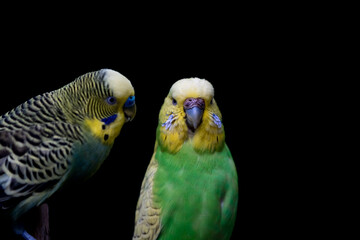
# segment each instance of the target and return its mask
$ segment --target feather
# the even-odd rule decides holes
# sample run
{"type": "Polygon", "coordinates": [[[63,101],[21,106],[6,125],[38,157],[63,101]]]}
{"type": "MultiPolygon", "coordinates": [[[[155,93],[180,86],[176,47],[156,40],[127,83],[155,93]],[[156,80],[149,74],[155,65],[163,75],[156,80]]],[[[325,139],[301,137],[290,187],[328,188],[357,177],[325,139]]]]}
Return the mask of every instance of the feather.
{"type": "MultiPolygon", "coordinates": [[[[134,90],[129,80],[113,70],[104,69],[99,71],[87,73],[60,89],[34,97],[10,111],[0,117],[0,215],[5,209],[10,215],[10,219],[15,225],[20,216],[43,202],[62,186],[66,182],[77,178],[86,179],[94,174],[108,155],[115,139],[119,134],[122,127],[125,122],[125,116],[123,108],[126,101],[129,97],[134,100],[134,90]],[[104,99],[115,97],[113,104],[107,104],[104,99]],[[91,126],[87,125],[91,121],[91,126]],[[101,127],[105,124],[106,128],[101,127]]],[[[16,233],[24,235],[27,231],[15,228],[16,233]]],[[[128,111],[127,113],[134,117],[134,113],[128,111]]]]}
{"type": "Polygon", "coordinates": [[[133,240],[145,239],[149,240],[164,239],[194,239],[201,240],[222,239],[226,240],[230,239],[236,216],[238,196],[238,188],[236,168],[229,150],[225,142],[225,135],[220,112],[213,97],[214,91],[212,85],[206,80],[195,78],[180,80],[173,85],[160,111],[154,152],[142,184],[136,210],[135,225],[133,240]],[[191,114],[199,120],[196,125],[187,120],[191,114]],[[194,106],[202,110],[197,112],[195,116],[191,110],[194,106]]]}

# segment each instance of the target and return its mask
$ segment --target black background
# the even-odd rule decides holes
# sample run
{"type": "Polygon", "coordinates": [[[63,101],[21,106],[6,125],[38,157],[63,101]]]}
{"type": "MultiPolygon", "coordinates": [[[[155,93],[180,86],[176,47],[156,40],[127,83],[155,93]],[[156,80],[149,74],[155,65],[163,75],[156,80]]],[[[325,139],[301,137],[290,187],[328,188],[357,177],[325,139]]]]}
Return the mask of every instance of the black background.
{"type": "Polygon", "coordinates": [[[122,24],[109,28],[104,25],[84,27],[85,23],[76,23],[74,32],[67,32],[67,26],[54,25],[38,27],[38,22],[25,23],[5,30],[1,47],[1,75],[0,114],[4,113],[36,95],[59,88],[85,73],[103,68],[110,68],[120,72],[132,82],[136,93],[137,114],[133,122],[124,125],[109,157],[97,173],[85,183],[73,185],[56,193],[49,199],[51,239],[130,239],[133,232],[135,209],[142,180],[153,151],[159,110],[172,84],[181,78],[196,77],[208,79],[215,87],[215,98],[222,113],[227,143],[232,153],[239,175],[239,202],[237,218],[232,239],[254,239],[265,236],[287,236],[287,230],[292,228],[291,215],[300,208],[292,202],[302,197],[293,193],[289,177],[296,171],[293,161],[300,165],[301,154],[292,143],[292,136],[302,128],[292,126],[293,119],[303,118],[292,111],[298,104],[292,97],[302,85],[302,72],[295,68],[292,55],[298,54],[298,50],[294,50],[289,36],[287,41],[277,36],[272,26],[263,22],[253,25],[251,18],[238,19],[230,15],[220,21],[197,18],[196,22],[188,21],[186,25],[178,24],[164,25],[165,18],[154,22],[141,21],[141,25],[129,26],[122,24]]]}

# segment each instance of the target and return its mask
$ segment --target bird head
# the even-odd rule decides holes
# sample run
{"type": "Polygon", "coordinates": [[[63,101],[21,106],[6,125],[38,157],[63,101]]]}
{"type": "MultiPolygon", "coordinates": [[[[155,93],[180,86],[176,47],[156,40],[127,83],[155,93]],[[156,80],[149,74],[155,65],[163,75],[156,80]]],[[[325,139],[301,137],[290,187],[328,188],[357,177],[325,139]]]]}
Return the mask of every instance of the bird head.
{"type": "Polygon", "coordinates": [[[185,141],[191,141],[195,150],[202,151],[213,151],[218,150],[223,147],[224,137],[224,132],[222,122],[222,116],[214,98],[214,89],[211,83],[204,79],[194,78],[190,78],[180,80],[174,83],[170,90],[168,95],[165,100],[160,112],[159,119],[159,129],[158,133],[160,145],[171,152],[177,152],[185,141]]]}
{"type": "MultiPolygon", "coordinates": [[[[116,113],[120,114],[120,117],[125,119],[125,122],[131,121],[135,117],[136,111],[135,98],[135,94],[134,89],[130,81],[125,77],[119,73],[115,71],[108,69],[101,70],[103,75],[101,79],[103,83],[105,89],[109,90],[110,94],[105,94],[103,98],[106,98],[106,107],[114,109],[116,113]]],[[[107,118],[103,118],[102,120],[104,123],[108,122],[107,118]]]]}
{"type": "Polygon", "coordinates": [[[102,143],[112,145],[115,139],[119,134],[124,123],[130,121],[134,118],[136,113],[135,96],[134,88],[129,80],[118,72],[108,69],[103,69],[95,72],[91,72],[79,77],[73,82],[61,89],[59,96],[63,103],[62,107],[69,120],[77,124],[83,124],[88,128],[95,137],[99,138],[102,143]]]}

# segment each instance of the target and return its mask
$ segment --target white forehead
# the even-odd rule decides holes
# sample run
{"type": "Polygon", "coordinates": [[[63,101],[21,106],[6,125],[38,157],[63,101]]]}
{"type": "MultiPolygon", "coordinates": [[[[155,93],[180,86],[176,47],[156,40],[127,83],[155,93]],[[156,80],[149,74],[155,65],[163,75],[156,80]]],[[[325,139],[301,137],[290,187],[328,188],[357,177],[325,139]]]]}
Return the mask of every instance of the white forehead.
{"type": "Polygon", "coordinates": [[[185,79],[181,79],[174,83],[170,90],[170,93],[174,99],[185,99],[189,97],[201,97],[206,99],[210,99],[214,97],[214,89],[211,83],[204,79],[194,78],[189,78],[185,79]]]}
{"type": "Polygon", "coordinates": [[[134,90],[132,85],[130,81],[124,76],[118,72],[110,69],[104,69],[100,71],[102,71],[104,75],[103,79],[105,83],[107,83],[109,87],[113,92],[115,97],[122,97],[134,94],[134,90]]]}

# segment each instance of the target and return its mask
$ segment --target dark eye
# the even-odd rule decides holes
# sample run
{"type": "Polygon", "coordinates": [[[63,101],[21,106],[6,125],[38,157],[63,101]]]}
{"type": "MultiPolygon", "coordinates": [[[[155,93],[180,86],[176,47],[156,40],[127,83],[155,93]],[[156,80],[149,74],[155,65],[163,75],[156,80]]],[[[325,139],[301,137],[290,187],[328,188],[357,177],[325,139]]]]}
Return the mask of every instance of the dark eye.
{"type": "Polygon", "coordinates": [[[106,101],[109,105],[114,105],[116,102],[116,98],[111,96],[107,98],[106,101]]]}
{"type": "Polygon", "coordinates": [[[210,102],[210,104],[213,104],[213,97],[210,102]]]}
{"type": "Polygon", "coordinates": [[[172,104],[175,105],[177,105],[177,101],[173,98],[172,100],[172,104]]]}

